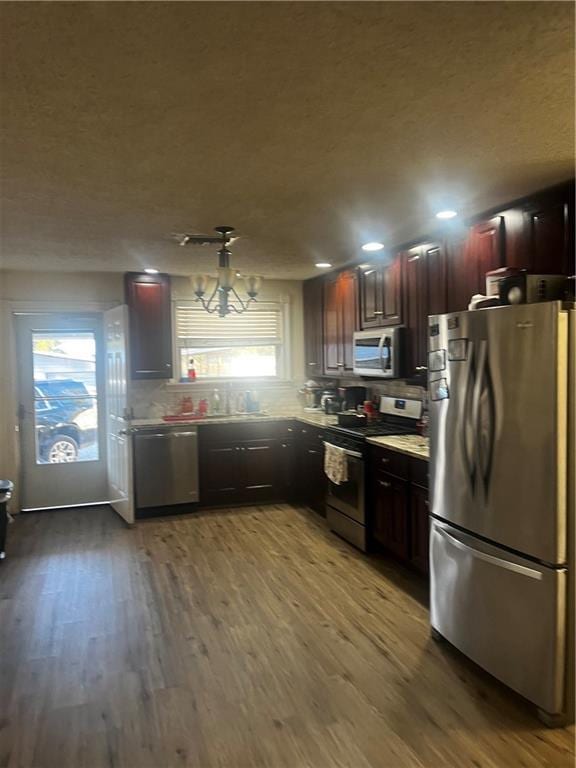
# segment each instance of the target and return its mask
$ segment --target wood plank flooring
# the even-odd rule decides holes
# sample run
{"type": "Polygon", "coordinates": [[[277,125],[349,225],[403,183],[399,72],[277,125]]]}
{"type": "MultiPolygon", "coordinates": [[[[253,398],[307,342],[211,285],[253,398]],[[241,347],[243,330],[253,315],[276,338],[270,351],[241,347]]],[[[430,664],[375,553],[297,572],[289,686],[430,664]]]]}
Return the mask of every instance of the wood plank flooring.
{"type": "Polygon", "coordinates": [[[574,729],[550,731],[540,725],[527,705],[450,648],[429,639],[426,587],[419,579],[381,559],[368,559],[331,535],[311,513],[285,504],[146,521],[129,531],[109,508],[24,514],[10,527],[9,558],[0,565],[0,766],[11,768],[181,768],[414,768],[450,766],[481,768],[564,768],[573,765],[574,729]]]}

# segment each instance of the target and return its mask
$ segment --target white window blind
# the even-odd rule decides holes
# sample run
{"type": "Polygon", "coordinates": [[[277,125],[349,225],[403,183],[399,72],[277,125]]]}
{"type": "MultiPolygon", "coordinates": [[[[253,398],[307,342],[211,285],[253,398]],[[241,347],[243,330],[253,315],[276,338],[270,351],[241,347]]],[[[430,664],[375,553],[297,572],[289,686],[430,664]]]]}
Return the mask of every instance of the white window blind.
{"type": "Polygon", "coordinates": [[[282,304],[261,301],[242,314],[232,314],[222,318],[215,314],[209,314],[198,305],[192,302],[177,302],[175,309],[175,318],[176,340],[178,346],[268,345],[273,344],[281,345],[283,338],[283,327],[282,304]]]}

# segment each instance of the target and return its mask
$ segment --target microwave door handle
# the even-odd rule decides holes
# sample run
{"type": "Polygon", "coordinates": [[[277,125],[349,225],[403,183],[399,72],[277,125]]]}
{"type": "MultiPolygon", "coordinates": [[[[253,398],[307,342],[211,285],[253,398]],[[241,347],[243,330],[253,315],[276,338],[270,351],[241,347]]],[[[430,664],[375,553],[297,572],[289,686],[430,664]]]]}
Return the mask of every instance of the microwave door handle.
{"type": "Polygon", "coordinates": [[[383,334],[380,335],[379,348],[379,353],[380,369],[383,373],[385,371],[383,355],[384,351],[384,342],[385,338],[383,334]]]}

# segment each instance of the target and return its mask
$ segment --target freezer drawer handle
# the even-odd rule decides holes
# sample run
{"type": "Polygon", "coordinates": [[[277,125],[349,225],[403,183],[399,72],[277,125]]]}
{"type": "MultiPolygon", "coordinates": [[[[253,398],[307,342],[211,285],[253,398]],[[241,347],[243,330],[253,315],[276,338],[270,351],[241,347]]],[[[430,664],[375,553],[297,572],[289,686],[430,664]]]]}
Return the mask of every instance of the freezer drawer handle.
{"type": "Polygon", "coordinates": [[[435,530],[450,541],[452,545],[460,549],[469,553],[473,556],[495,565],[531,578],[538,580],[542,580],[542,575],[539,571],[504,560],[472,548],[450,534],[442,528],[436,526],[435,530]]]}

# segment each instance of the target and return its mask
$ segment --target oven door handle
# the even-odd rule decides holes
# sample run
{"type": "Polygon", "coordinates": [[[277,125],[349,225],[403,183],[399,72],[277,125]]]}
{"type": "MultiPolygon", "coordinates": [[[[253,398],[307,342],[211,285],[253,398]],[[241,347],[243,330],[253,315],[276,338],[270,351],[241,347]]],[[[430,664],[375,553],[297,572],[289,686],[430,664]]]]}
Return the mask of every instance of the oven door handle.
{"type": "Polygon", "coordinates": [[[344,451],[346,455],[355,458],[359,458],[359,459],[363,458],[362,454],[358,452],[352,451],[330,443],[323,441],[324,447],[331,447],[339,449],[344,451]]]}

